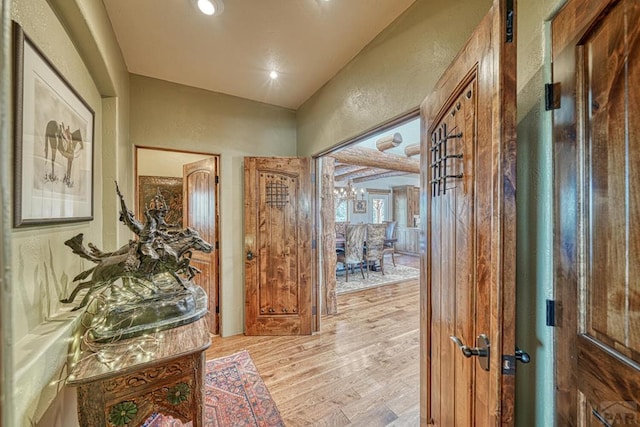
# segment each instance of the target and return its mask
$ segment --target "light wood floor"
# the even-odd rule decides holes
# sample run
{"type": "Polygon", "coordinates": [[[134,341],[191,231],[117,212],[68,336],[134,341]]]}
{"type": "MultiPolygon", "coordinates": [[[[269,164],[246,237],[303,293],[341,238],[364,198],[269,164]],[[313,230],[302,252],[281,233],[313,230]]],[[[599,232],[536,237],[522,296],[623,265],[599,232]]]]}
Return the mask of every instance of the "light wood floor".
{"type": "MultiPolygon", "coordinates": [[[[343,295],[338,298],[339,315],[322,317],[322,331],[311,336],[295,337],[248,337],[241,335],[225,338],[215,337],[207,354],[208,359],[224,356],[244,349],[248,351],[272,395],[287,427],[304,426],[419,426],[419,283],[414,281],[375,288],[343,295]]],[[[403,264],[415,263],[415,257],[398,257],[403,264]]]]}

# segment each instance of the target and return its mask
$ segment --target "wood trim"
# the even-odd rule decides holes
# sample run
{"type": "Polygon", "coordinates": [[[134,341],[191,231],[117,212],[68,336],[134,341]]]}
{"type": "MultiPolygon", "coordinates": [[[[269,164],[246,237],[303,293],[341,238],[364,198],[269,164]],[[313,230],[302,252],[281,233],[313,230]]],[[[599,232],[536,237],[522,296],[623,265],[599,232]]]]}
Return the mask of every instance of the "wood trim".
{"type": "Polygon", "coordinates": [[[599,15],[616,0],[569,0],[559,11],[551,22],[552,56],[554,61],[566,46],[576,44],[576,33],[584,34],[594,23],[599,15]]]}
{"type": "Polygon", "coordinates": [[[336,246],[335,223],[334,191],[334,159],[330,157],[326,157],[322,159],[322,188],[320,214],[322,225],[322,256],[323,282],[319,287],[323,296],[322,314],[337,314],[338,310],[336,290],[336,246]]]}

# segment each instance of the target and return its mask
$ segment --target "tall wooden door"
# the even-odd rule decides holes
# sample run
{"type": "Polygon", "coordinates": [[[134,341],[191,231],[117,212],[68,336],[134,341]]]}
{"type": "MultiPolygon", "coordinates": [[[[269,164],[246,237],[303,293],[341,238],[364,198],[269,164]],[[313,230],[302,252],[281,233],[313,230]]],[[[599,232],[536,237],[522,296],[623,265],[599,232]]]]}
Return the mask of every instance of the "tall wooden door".
{"type": "Polygon", "coordinates": [[[515,1],[496,0],[459,54],[422,105],[421,180],[421,211],[423,228],[426,238],[421,277],[422,320],[421,423],[436,426],[467,426],[512,425],[514,421],[515,345],[515,122],[516,118],[515,85],[515,1]]]}
{"type": "Polygon", "coordinates": [[[204,289],[208,296],[208,312],[207,317],[210,333],[219,334],[219,276],[218,271],[219,267],[218,232],[218,198],[217,185],[218,167],[217,158],[211,157],[198,161],[183,165],[183,224],[196,230],[204,240],[212,244],[215,248],[208,254],[196,251],[192,254],[191,264],[201,271],[193,280],[204,289]]]}
{"type": "Polygon", "coordinates": [[[553,114],[555,160],[555,284],[557,304],[561,306],[556,337],[557,424],[567,426],[640,425],[640,2],[636,0],[570,0],[552,21],[554,95],[560,104],[553,114]]]}
{"type": "Polygon", "coordinates": [[[250,335],[303,335],[312,333],[312,266],[311,239],[312,225],[310,160],[306,158],[260,158],[246,157],[244,161],[245,184],[244,188],[245,264],[245,334],[250,335]]]}

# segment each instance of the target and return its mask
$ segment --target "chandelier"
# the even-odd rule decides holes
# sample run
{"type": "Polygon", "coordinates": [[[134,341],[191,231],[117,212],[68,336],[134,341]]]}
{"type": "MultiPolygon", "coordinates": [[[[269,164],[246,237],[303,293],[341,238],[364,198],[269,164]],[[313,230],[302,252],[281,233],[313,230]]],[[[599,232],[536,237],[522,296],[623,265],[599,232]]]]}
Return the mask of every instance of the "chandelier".
{"type": "Polygon", "coordinates": [[[362,187],[359,194],[358,191],[353,185],[351,180],[349,180],[346,187],[335,188],[334,193],[335,197],[342,200],[358,200],[359,196],[364,201],[364,190],[362,187]]]}

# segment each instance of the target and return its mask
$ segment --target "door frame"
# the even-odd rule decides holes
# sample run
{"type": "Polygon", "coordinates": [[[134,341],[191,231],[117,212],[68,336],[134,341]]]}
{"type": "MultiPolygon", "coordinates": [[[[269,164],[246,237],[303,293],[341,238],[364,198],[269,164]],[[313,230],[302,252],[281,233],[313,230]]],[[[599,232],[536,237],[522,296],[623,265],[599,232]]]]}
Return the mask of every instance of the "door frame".
{"type": "MultiPolygon", "coordinates": [[[[372,127],[357,135],[344,140],[322,151],[311,155],[311,163],[312,173],[315,178],[313,182],[314,187],[312,191],[312,201],[313,217],[315,222],[312,233],[319,249],[315,251],[313,259],[315,280],[313,286],[314,290],[313,300],[317,308],[317,331],[321,331],[321,315],[327,314],[327,302],[326,295],[322,294],[324,276],[323,275],[323,259],[330,255],[329,250],[324,248],[325,244],[322,240],[323,231],[322,227],[321,206],[322,194],[321,179],[320,175],[322,171],[321,160],[330,154],[339,150],[356,144],[376,134],[384,132],[403,123],[416,118],[420,117],[420,106],[416,106],[410,110],[372,127]]],[[[337,312],[329,314],[337,314],[337,312]]]]}
{"type": "MultiPolygon", "coordinates": [[[[214,213],[215,241],[210,243],[214,246],[214,250],[216,254],[215,262],[217,263],[216,272],[212,278],[215,282],[218,310],[217,335],[222,329],[222,307],[220,275],[220,261],[222,258],[220,253],[222,245],[220,241],[220,185],[217,185],[216,188],[214,213]]],[[[137,207],[138,197],[138,180],[139,176],[138,171],[139,149],[166,152],[181,153],[197,155],[205,157],[214,157],[219,178],[222,176],[221,167],[221,155],[213,153],[160,147],[138,145],[134,145],[134,158],[133,162],[134,170],[134,206],[137,207]]]]}

